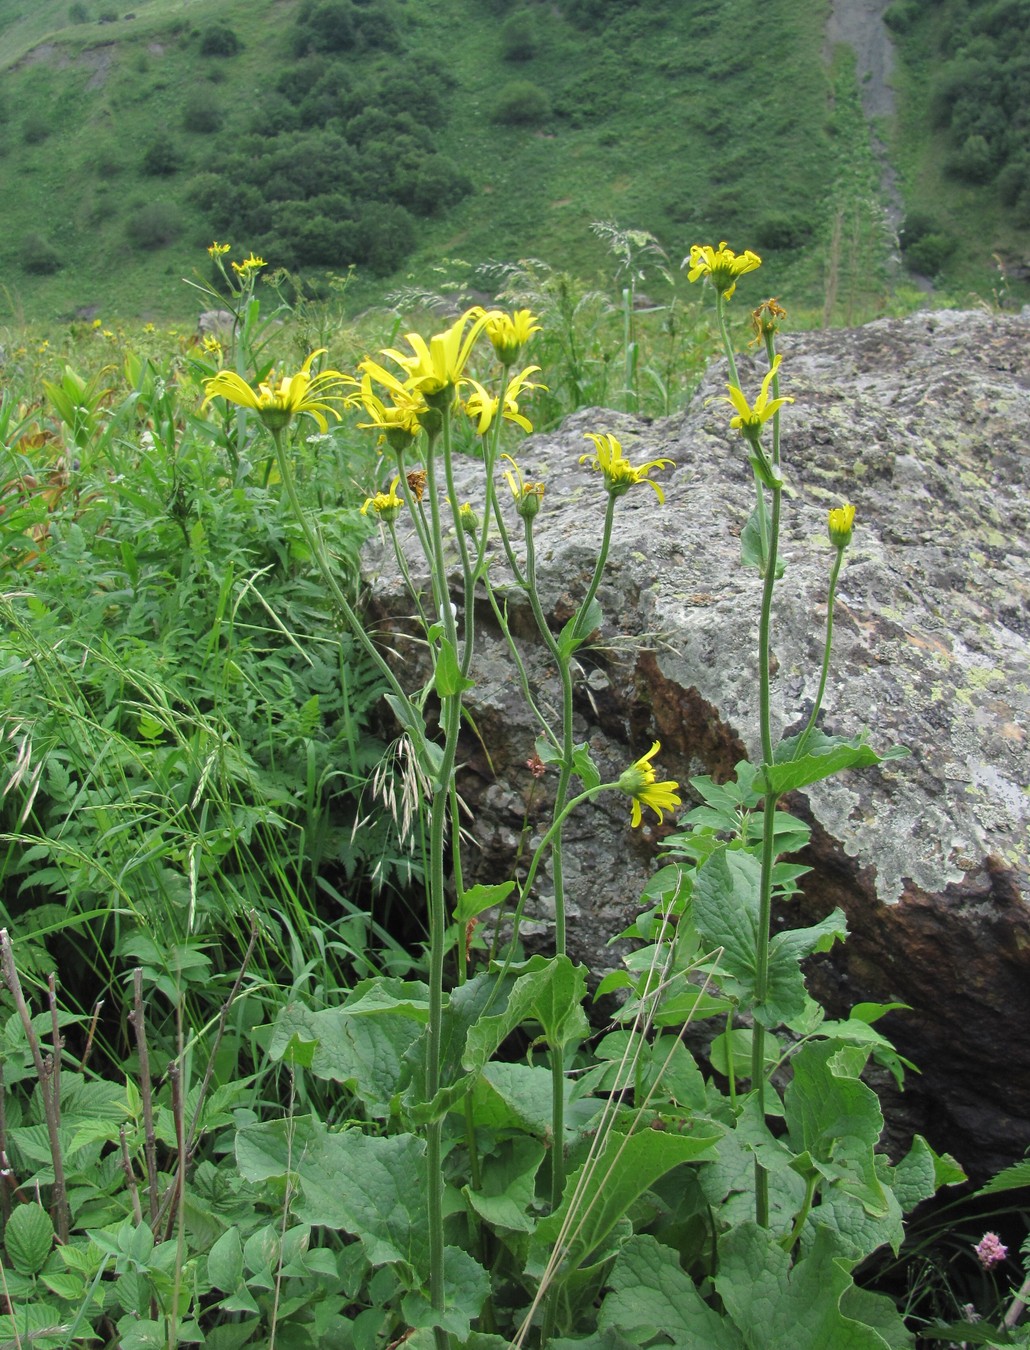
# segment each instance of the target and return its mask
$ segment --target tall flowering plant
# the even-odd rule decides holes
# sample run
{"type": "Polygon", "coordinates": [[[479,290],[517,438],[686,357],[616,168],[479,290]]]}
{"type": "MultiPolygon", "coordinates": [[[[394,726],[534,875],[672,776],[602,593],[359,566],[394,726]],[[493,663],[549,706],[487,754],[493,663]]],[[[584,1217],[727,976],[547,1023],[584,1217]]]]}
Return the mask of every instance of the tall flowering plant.
{"type": "MultiPolygon", "coordinates": [[[[532,397],[544,373],[525,356],[538,324],[532,312],[471,308],[429,339],[416,332],[362,361],[355,376],[317,366],[319,350],[293,375],[264,374],[255,384],[228,370],[209,377],[205,394],[256,416],[273,441],[280,479],[335,608],[379,668],[420,788],[417,817],[425,831],[426,980],[367,979],[323,1011],[285,1010],[272,1038],[279,1057],[344,1085],[347,1104],[343,1129],[311,1121],[290,1135],[282,1175],[294,1219],[351,1235],[343,1257],[354,1303],[353,1343],[496,1350],[521,1346],[791,1346],[793,1350],[909,1344],[894,1310],[854,1286],[850,1270],[875,1247],[900,1242],[902,1210],[959,1174],[920,1140],[896,1166],[874,1153],[883,1116],[860,1072],[872,1056],[901,1078],[903,1064],[874,1024],[886,1009],[865,1005],[833,1023],[807,994],[799,962],[846,936],[839,910],[811,928],[772,935],[772,903],[792,896],[805,869],[784,858],[806,842],[806,828],[782,809],[785,795],[838,771],[881,761],[864,740],[827,737],[818,724],[829,671],[835,587],[856,522],[853,505],[834,506],[827,519],[831,556],[823,658],[812,712],[800,734],[776,741],[770,710],[770,645],[785,478],[780,449],[781,363],[774,341],[784,310],[772,299],[753,313],[768,370],[751,398],[739,380],[725,308],[760,258],[721,246],[692,249],[689,277],[712,284],[729,373],[725,402],[754,474],[755,506],[740,547],[763,587],[757,642],[761,756],[727,784],[691,780],[703,803],[677,824],[681,785],[661,776],[658,741],[609,782],[573,733],[575,656],[605,621],[597,599],[621,498],[646,486],[661,510],[668,459],[632,463],[610,430],[588,432],[581,461],[598,487],[598,557],[573,615],[555,632],[539,599],[536,525],[547,504],[547,485],[522,467],[510,437],[532,430],[532,397]],[[383,471],[361,507],[388,535],[421,625],[428,674],[420,688],[405,689],[392,663],[362,627],[293,481],[290,431],[306,416],[325,428],[351,408],[383,451],[383,471]],[[476,678],[477,595],[490,603],[538,737],[529,764],[536,785],[549,776],[554,788],[523,871],[492,884],[466,885],[456,772],[467,698],[476,678]],[[627,969],[605,978],[598,989],[624,999],[607,1034],[592,1038],[584,1008],[587,972],[567,956],[566,823],[575,810],[607,791],[626,797],[629,828],[671,816],[667,860],[643,895],[627,969]],[[532,684],[521,642],[506,622],[505,581],[525,596],[561,691],[553,714],[532,684]],[[518,940],[523,913],[545,859],[556,894],[552,953],[523,959],[518,940]],[[506,940],[472,968],[475,927],[489,911],[507,914],[506,940]],[[690,1023],[722,1018],[703,1069],[683,1040],[690,1023]],[[478,471],[458,474],[459,445],[474,440],[478,471]]],[[[237,1152],[262,1178],[283,1144],[278,1122],[245,1126],[237,1152]]]]}

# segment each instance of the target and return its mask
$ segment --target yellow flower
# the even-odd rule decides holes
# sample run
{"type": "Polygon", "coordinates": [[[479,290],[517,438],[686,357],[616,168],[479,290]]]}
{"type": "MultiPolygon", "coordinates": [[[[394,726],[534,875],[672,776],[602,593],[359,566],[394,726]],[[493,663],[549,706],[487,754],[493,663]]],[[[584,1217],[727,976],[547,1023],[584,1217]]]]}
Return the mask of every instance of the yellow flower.
{"type": "Polygon", "coordinates": [[[401,387],[392,391],[393,402],[389,407],[381,401],[372,388],[371,376],[366,371],[361,382],[360,400],[371,421],[358,423],[360,429],[378,429],[391,447],[396,450],[404,450],[420,432],[419,414],[426,408],[421,399],[412,396],[401,387]]]}
{"type": "Polygon", "coordinates": [[[777,353],[763,381],[760,393],[753,407],[747,401],[741,390],[733,385],[727,385],[728,397],[721,400],[730,403],[736,410],[736,414],[730,421],[731,428],[740,430],[747,440],[757,446],[762,425],[785,404],[795,401],[788,397],[769,399],[770,386],[779,368],[781,356],[777,353]]]}
{"type": "Polygon", "coordinates": [[[737,279],[742,275],[758,268],[761,264],[761,259],[751,251],[746,251],[739,256],[722,241],[717,251],[710,246],[694,245],[690,249],[688,279],[691,283],[703,276],[709,276],[716,291],[728,300],[733,296],[737,279]]]}
{"type": "Polygon", "coordinates": [[[637,483],[646,483],[654,489],[660,503],[664,503],[664,494],[660,486],[648,477],[652,470],[661,469],[675,462],[670,459],[662,458],[647,462],[639,466],[633,467],[623,454],[621,444],[614,435],[585,433],[595,444],[596,451],[595,455],[585,454],[580,457],[580,463],[587,463],[603,473],[607,490],[613,497],[622,495],[637,483]]]}
{"type": "MultiPolygon", "coordinates": [[[[428,344],[418,333],[407,334],[406,339],[412,350],[410,354],[393,349],[384,349],[383,354],[395,362],[405,373],[403,387],[410,393],[418,393],[429,403],[438,407],[449,405],[454,389],[463,382],[464,370],[477,340],[494,313],[474,308],[466,311],[446,332],[432,336],[428,344]]],[[[361,367],[378,379],[374,363],[362,363],[361,367]]]]}
{"type": "Polygon", "coordinates": [[[388,492],[378,492],[373,496],[367,498],[360,509],[362,514],[367,514],[370,509],[374,511],[379,518],[388,524],[394,521],[404,505],[403,499],[398,495],[396,490],[400,479],[399,474],[392,481],[388,492]]]}
{"type": "Polygon", "coordinates": [[[294,415],[310,414],[324,434],[328,429],[326,412],[339,420],[341,414],[332,404],[352,402],[353,396],[336,392],[347,386],[356,386],[357,381],[334,370],[327,370],[312,376],[310,370],[312,362],[327,350],[323,348],[311,353],[298,374],[282,377],[277,384],[274,373],[255,390],[235,372],[224,370],[205,381],[205,406],[217,396],[257,412],[270,431],[279,431],[286,427],[294,415]]]}
{"type": "MultiPolygon", "coordinates": [[[[509,382],[504,394],[502,417],[515,423],[528,433],[533,432],[532,424],[519,410],[517,399],[525,388],[529,390],[546,387],[527,378],[541,369],[537,366],[529,366],[509,382]]],[[[468,378],[466,382],[473,386],[473,392],[464,402],[464,407],[470,418],[477,421],[477,434],[484,435],[492,424],[501,401],[487,392],[485,388],[474,379],[468,378]]]]}
{"type": "Polygon", "coordinates": [[[513,468],[505,471],[505,477],[514,496],[517,513],[525,519],[532,520],[539,511],[546,484],[542,482],[528,483],[524,480],[517,462],[510,456],[505,454],[501,457],[507,460],[513,468]]]}
{"type": "Polygon", "coordinates": [[[250,275],[266,265],[265,260],[257,256],[252,252],[242,263],[232,262],[231,266],[241,280],[246,280],[250,275]]]}
{"type": "Polygon", "coordinates": [[[486,335],[502,365],[509,367],[515,364],[521,353],[522,349],[533,333],[540,331],[541,326],[529,309],[523,309],[512,312],[494,311],[490,313],[485,327],[486,335]]]}
{"type": "Polygon", "coordinates": [[[657,782],[655,771],[650,761],[660,749],[660,741],[655,741],[648,753],[639,759],[620,776],[617,785],[622,792],[633,798],[631,825],[638,828],[642,821],[642,806],[648,806],[658,817],[660,823],[663,819],[663,812],[681,806],[681,800],[677,794],[679,784],[674,781],[657,782]]]}
{"type": "Polygon", "coordinates": [[[217,258],[229,252],[232,246],[229,244],[221,244],[215,241],[208,247],[207,251],[212,258],[217,258]]]}
{"type": "Polygon", "coordinates": [[[831,544],[840,551],[844,550],[851,542],[855,512],[855,506],[848,503],[841,507],[831,509],[828,514],[828,526],[831,544]]]}

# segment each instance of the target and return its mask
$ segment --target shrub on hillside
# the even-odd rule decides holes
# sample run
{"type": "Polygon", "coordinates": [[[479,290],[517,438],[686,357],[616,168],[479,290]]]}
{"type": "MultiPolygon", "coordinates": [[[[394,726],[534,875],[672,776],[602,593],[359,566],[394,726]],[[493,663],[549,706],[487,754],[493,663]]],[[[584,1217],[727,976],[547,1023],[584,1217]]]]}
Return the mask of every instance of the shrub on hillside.
{"type": "Polygon", "coordinates": [[[1018,158],[1008,161],[998,175],[996,184],[1000,202],[1007,207],[1013,207],[1024,193],[1030,192],[1030,158],[1018,158]]]}
{"type": "Polygon", "coordinates": [[[813,222],[806,216],[798,213],[773,212],[755,221],[753,236],[757,247],[773,250],[786,250],[802,248],[811,240],[814,232],[813,222]]]}
{"type": "Polygon", "coordinates": [[[433,216],[441,213],[470,192],[472,188],[471,181],[448,156],[433,154],[423,158],[412,171],[399,181],[394,194],[399,202],[410,209],[418,216],[433,216]]]}
{"type": "Polygon", "coordinates": [[[966,137],[959,148],[946,158],[944,168],[949,176],[969,183],[980,184],[989,182],[994,178],[997,166],[989,144],[985,137],[979,134],[973,134],[966,137]]]}
{"type": "Polygon", "coordinates": [[[144,175],[152,177],[169,176],[177,172],[182,165],[183,159],[181,149],[173,142],[163,137],[154,141],[145,152],[141,164],[141,170],[144,175]]]}
{"type": "Polygon", "coordinates": [[[551,106],[547,93],[533,82],[518,79],[505,84],[499,92],[491,112],[491,121],[503,125],[536,125],[550,116],[551,106]]]}
{"type": "Polygon", "coordinates": [[[356,222],[355,237],[355,253],[353,261],[368,268],[374,275],[385,276],[398,269],[414,248],[418,236],[414,218],[402,207],[393,203],[373,202],[365,206],[356,222]]]}
{"type": "Polygon", "coordinates": [[[202,85],[192,91],[187,101],[183,114],[183,128],[190,132],[202,134],[213,134],[221,128],[223,118],[216,97],[208,87],[202,85]]]}
{"type": "Polygon", "coordinates": [[[956,239],[940,226],[934,217],[924,213],[912,213],[905,218],[899,231],[899,240],[905,265],[911,271],[932,277],[938,274],[954,254],[957,244],[956,239]]]}
{"type": "Polygon", "coordinates": [[[131,243],[138,249],[151,251],[171,243],[181,233],[181,218],[177,207],[172,203],[164,201],[150,201],[131,213],[127,225],[127,233],[131,243]]]}
{"type": "Polygon", "coordinates": [[[51,275],[60,269],[62,261],[58,252],[48,240],[40,234],[33,232],[24,237],[20,251],[20,262],[25,271],[34,275],[51,275]]]}
{"type": "Polygon", "coordinates": [[[202,33],[200,41],[200,54],[207,56],[230,57],[235,55],[243,49],[243,44],[234,30],[226,25],[222,24],[212,24],[202,33]]]}
{"type": "Polygon", "coordinates": [[[537,53],[540,43],[535,16],[529,9],[523,9],[511,13],[501,26],[500,34],[502,58],[510,62],[522,62],[532,59],[537,53]]]}

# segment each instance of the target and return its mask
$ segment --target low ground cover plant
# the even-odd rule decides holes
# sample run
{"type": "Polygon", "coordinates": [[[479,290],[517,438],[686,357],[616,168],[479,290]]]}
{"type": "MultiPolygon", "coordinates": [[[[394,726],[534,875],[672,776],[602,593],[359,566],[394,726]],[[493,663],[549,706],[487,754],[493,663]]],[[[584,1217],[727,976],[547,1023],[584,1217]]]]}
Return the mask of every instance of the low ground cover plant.
{"type": "MultiPolygon", "coordinates": [[[[692,780],[697,806],[677,817],[685,789],[663,777],[657,739],[608,782],[572,733],[576,655],[612,625],[596,599],[622,498],[646,493],[660,512],[666,459],[632,464],[600,413],[581,455],[596,484],[597,565],[571,619],[554,632],[540,605],[534,525],[548,494],[519,445],[555,379],[533,353],[568,353],[577,325],[555,333],[533,309],[471,306],[429,333],[401,330],[345,371],[328,339],[284,355],[292,332],[258,298],[263,259],[211,245],[223,328],[162,360],[129,350],[85,373],[70,366],[44,386],[46,405],[3,401],[4,733],[2,974],[9,1002],[0,1033],[0,1146],[3,1156],[0,1340],[19,1345],[342,1347],[644,1347],[874,1350],[915,1345],[915,1321],[855,1276],[872,1255],[902,1249],[906,1214],[963,1174],[919,1137],[899,1160],[881,1152],[882,1105],[862,1075],[874,1061],[901,1082],[907,1067],[876,1025],[890,1007],[862,1004],[832,1020],[807,992],[801,962],[847,937],[844,914],[773,935],[772,913],[802,886],[807,827],[783,809],[783,795],[841,771],[869,771],[904,751],[822,733],[818,718],[831,666],[835,590],[858,519],[846,499],[826,519],[826,621],[812,713],[801,734],[779,740],[769,712],[770,651],[790,469],[781,459],[779,424],[791,401],[780,304],[758,303],[752,325],[768,366],[758,389],[745,390],[737,373],[731,303],[762,265],[756,253],[699,243],[685,260],[688,282],[705,286],[728,373],[724,412],[753,471],[755,503],[740,549],[763,599],[756,641],[762,754],[727,781],[692,780]],[[493,607],[537,738],[532,768],[542,787],[534,851],[501,883],[465,886],[455,771],[466,696],[475,678],[477,596],[493,607]],[[605,792],[623,796],[631,829],[648,813],[677,820],[629,929],[632,955],[596,987],[567,952],[566,823],[579,806],[605,792]],[[408,688],[362,623],[357,552],[373,524],[393,541],[403,576],[429,575],[410,595],[425,654],[425,681],[408,688]],[[562,686],[556,711],[538,699],[505,612],[512,595],[526,598],[562,686]],[[527,956],[519,939],[523,912],[545,859],[556,900],[550,951],[527,956]],[[589,1024],[596,994],[622,998],[616,1022],[599,1038],[589,1024]],[[686,1027],[709,1019],[719,1029],[704,1060],[685,1045],[686,1027]],[[459,456],[480,470],[473,499],[455,491],[459,456]]],[[[637,396],[640,367],[633,288],[653,242],[639,233],[612,240],[623,276],[621,394],[637,396]]],[[[1012,1344],[1022,1302],[989,1326],[979,1343],[1012,1344]]],[[[975,1250],[985,1270],[1006,1259],[990,1232],[975,1250]]]]}

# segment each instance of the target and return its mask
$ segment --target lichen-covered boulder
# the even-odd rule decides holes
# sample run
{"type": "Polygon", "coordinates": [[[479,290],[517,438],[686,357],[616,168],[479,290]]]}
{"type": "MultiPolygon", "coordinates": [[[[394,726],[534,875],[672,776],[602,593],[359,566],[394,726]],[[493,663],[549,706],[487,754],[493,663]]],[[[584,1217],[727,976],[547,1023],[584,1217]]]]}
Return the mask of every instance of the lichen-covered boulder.
{"type": "MultiPolygon", "coordinates": [[[[788,804],[814,826],[803,902],[775,921],[787,925],[843,905],[853,934],[844,948],[817,960],[811,976],[816,991],[838,1009],[866,999],[910,1004],[883,1024],[923,1074],[910,1080],[906,1110],[916,1125],[978,1173],[1019,1157],[1030,1143],[1030,796],[1028,610],[1030,317],[948,312],[877,321],[859,329],[782,336],[781,391],[796,399],[783,417],[783,458],[795,497],[786,502],[782,546],[787,572],[777,588],[773,632],[773,716],[779,733],[803,727],[817,689],[831,551],[826,536],[826,510],[848,499],[858,510],[835,607],[835,651],[821,725],[834,734],[869,729],[874,746],[906,745],[909,758],[816,785],[788,804]]],[[[574,612],[594,564],[605,500],[600,477],[578,459],[590,447],[584,432],[614,432],[633,463],[667,456],[664,507],[643,484],[619,501],[610,562],[599,592],[605,622],[580,658],[576,681],[577,739],[588,740],[600,768],[613,777],[660,738],[662,776],[728,775],[741,757],[759,758],[756,645],[760,582],[740,561],[738,537],[754,502],[751,470],[724,403],[725,369],[717,362],[686,413],[654,423],[603,410],[586,410],[517,449],[526,477],[547,483],[535,530],[543,605],[555,630],[574,612]]],[[[466,867],[473,880],[503,881],[546,821],[548,783],[526,767],[535,741],[511,657],[484,599],[477,610],[480,639],[459,783],[474,844],[466,867]]],[[[591,804],[568,826],[569,949],[598,973],[618,960],[608,941],[632,916],[660,834],[654,827],[631,832],[626,799],[615,796],[591,804]]],[[[372,546],[365,560],[375,622],[413,682],[425,677],[406,594],[390,551],[372,546]]],[[[543,704],[556,702],[557,684],[522,593],[510,587],[506,599],[530,680],[543,704]]],[[[547,927],[549,899],[545,868],[530,907],[539,932],[547,927]]],[[[458,492],[475,500],[478,465],[460,466],[458,492]]],[[[745,357],[740,370],[746,389],[758,388],[763,366],[745,357]]],[[[502,587],[505,571],[500,556],[491,574],[502,587]]]]}

